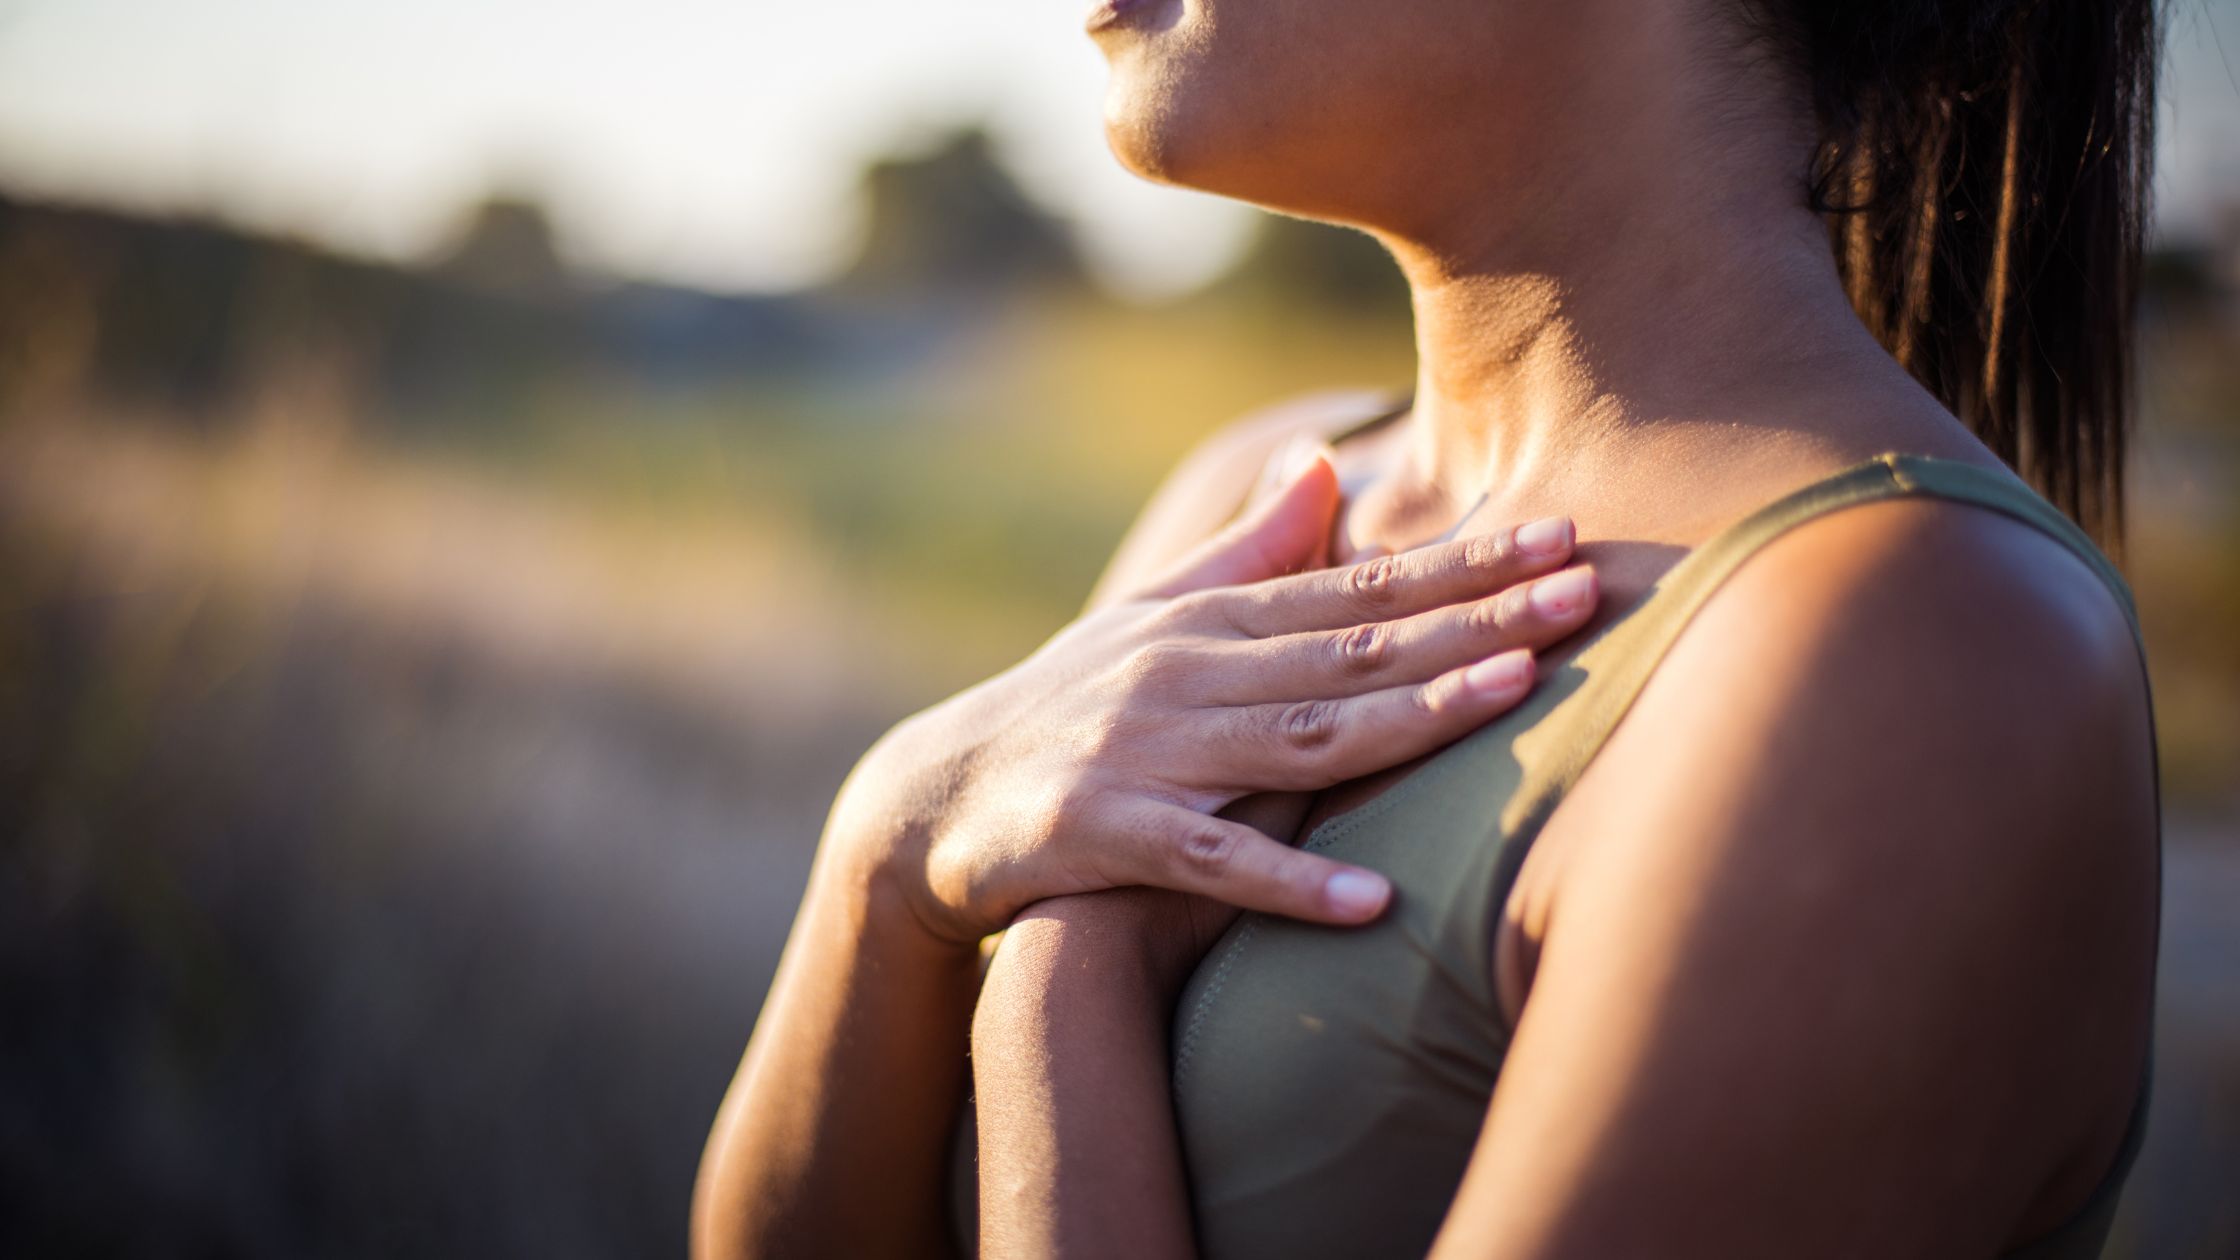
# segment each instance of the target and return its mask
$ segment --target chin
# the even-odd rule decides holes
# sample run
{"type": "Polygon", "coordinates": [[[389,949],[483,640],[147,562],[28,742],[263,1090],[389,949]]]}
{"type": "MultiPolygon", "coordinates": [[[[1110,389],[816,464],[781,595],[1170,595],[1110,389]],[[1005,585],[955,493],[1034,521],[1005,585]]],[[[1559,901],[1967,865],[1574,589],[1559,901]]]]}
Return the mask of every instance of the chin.
{"type": "Polygon", "coordinates": [[[1440,213],[1440,195],[1481,201],[1579,144],[1604,142],[1587,124],[1603,114],[1580,106],[1610,55],[1607,46],[1641,23],[1639,0],[1097,0],[1088,29],[1110,68],[1102,115],[1107,145],[1124,168],[1144,179],[1243,201],[1281,213],[1379,231],[1405,232],[1440,213]]]}
{"type": "Polygon", "coordinates": [[[1310,213],[1311,190],[1329,182],[1315,178],[1319,150],[1326,147],[1303,110],[1270,108],[1266,94],[1220,91],[1225,78],[1214,58],[1186,49],[1128,50],[1131,55],[1114,57],[1112,79],[1104,99],[1103,126],[1107,146],[1124,169],[1148,181],[1218,195],[1292,213],[1310,213]]]}
{"type": "Polygon", "coordinates": [[[1196,28],[1177,0],[1171,9],[1177,19],[1153,28],[1107,30],[1098,37],[1111,71],[1104,99],[1103,122],[1107,145],[1124,169],[1149,181],[1216,191],[1199,182],[1220,167],[1218,131],[1222,113],[1218,102],[1205,100],[1209,78],[1217,77],[1206,33],[1196,28]]]}
{"type": "Polygon", "coordinates": [[[1300,8],[1315,9],[1329,0],[1285,0],[1274,8],[1264,0],[1105,0],[1091,31],[1110,68],[1103,113],[1106,143],[1123,168],[1146,180],[1258,203],[1282,194],[1270,184],[1278,176],[1297,177],[1300,131],[1308,111],[1301,110],[1296,58],[1276,54],[1298,46],[1300,8]]]}
{"type": "Polygon", "coordinates": [[[1202,184],[1202,172],[1194,179],[1193,170],[1202,171],[1206,162],[1201,138],[1199,154],[1192,154],[1189,133],[1176,102],[1170,99],[1146,100],[1125,91],[1117,83],[1106,99],[1103,124],[1107,146],[1120,165],[1132,174],[1152,182],[1213,191],[1202,184]]]}
{"type": "MultiPolygon", "coordinates": [[[[1357,223],[1376,208],[1355,203],[1369,186],[1408,187],[1397,168],[1409,159],[1393,144],[1393,136],[1419,134],[1425,112],[1451,108],[1454,90],[1425,94],[1422,39],[1401,37],[1375,23],[1365,29],[1390,38],[1365,38],[1348,0],[1131,0],[1125,15],[1092,32],[1110,67],[1102,118],[1107,145],[1123,167],[1143,179],[1244,201],[1287,214],[1357,223]],[[1331,56],[1334,40],[1346,53],[1331,56]]],[[[1474,79],[1484,71],[1471,62],[1461,72],[1474,79]]]]}

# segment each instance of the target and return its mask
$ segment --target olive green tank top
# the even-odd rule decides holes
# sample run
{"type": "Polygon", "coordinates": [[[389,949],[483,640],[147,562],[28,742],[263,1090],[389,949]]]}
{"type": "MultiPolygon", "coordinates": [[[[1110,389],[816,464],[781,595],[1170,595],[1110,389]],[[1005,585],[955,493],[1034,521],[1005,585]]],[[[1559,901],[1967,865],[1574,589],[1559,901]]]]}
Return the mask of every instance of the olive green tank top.
{"type": "MultiPolygon", "coordinates": [[[[1693,614],[1743,561],[1789,528],[1848,506],[1913,495],[1982,505],[2042,530],[2084,560],[2116,596],[2137,636],[2137,617],[2124,579],[2078,528],[2018,480],[1953,460],[1887,453],[1779,498],[1696,548],[1512,711],[1431,757],[1379,796],[1312,829],[1303,847],[1384,872],[1397,890],[1388,915],[1367,929],[1333,930],[1248,912],[1210,951],[1185,988],[1174,1017],[1173,1086],[1201,1248],[1208,1259],[1422,1256],[1446,1215],[1479,1135],[1511,1035],[1491,979],[1499,914],[1535,836],[1599,749],[1693,614]]],[[[2069,1221],[2010,1257],[2075,1260],[2098,1255],[2144,1127],[2145,1082],[2118,1157],[2090,1199],[2069,1221]]],[[[1340,435],[1341,439],[1398,414],[1389,411],[1340,435]]]]}

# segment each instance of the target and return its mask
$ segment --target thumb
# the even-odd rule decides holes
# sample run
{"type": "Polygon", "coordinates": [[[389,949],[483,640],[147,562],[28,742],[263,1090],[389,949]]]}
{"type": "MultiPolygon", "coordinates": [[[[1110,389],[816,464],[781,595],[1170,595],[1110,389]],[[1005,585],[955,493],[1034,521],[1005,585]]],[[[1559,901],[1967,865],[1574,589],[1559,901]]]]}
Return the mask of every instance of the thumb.
{"type": "Polygon", "coordinates": [[[1258,581],[1323,565],[1340,493],[1328,445],[1317,443],[1289,457],[1299,465],[1267,498],[1252,507],[1239,519],[1176,562],[1145,594],[1169,598],[1193,590],[1258,581]]]}

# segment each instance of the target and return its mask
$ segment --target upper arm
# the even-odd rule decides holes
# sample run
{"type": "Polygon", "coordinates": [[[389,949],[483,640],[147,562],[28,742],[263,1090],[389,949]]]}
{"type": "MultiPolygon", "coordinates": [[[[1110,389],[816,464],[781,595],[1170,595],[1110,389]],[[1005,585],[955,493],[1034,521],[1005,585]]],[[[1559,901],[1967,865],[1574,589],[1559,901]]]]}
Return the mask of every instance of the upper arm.
{"type": "Polygon", "coordinates": [[[1359,391],[1325,391],[1290,399],[1249,414],[1223,427],[1193,448],[1163,482],[1124,537],[1089,598],[1092,609],[1149,580],[1222,527],[1240,505],[1273,455],[1299,435],[1322,437],[1373,409],[1384,395],[1359,391]]]}
{"type": "Polygon", "coordinates": [[[1983,1255],[2067,1213],[2108,1164],[2139,1079],[2150,1007],[2155,883],[2152,768],[2143,686],[2129,630],[2098,581],[2053,542],[2006,518],[1931,500],[1852,508],[1794,530],[1745,564],[1694,620],[1539,840],[1560,852],[1529,997],[1440,1251],[1452,1255],[1983,1255]]]}

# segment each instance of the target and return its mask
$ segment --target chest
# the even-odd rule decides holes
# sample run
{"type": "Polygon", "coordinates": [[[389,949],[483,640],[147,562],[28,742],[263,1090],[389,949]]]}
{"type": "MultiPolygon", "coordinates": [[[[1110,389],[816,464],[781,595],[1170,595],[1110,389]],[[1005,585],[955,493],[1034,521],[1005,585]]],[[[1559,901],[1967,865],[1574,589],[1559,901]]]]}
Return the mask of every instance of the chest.
{"type": "MultiPolygon", "coordinates": [[[[1660,579],[1686,554],[1687,548],[1674,543],[1620,540],[1582,543],[1572,563],[1593,566],[1603,595],[1594,615],[1573,637],[1543,650],[1535,659],[1541,679],[1559,675],[1596,636],[1645,600],[1660,579]]],[[[1337,785],[1316,794],[1301,819],[1297,833],[1303,839],[1322,824],[1368,804],[1419,769],[1434,753],[1337,785]]]]}
{"type": "Polygon", "coordinates": [[[1174,1098],[1204,1246],[1208,1256],[1422,1254],[1452,1200],[1505,1058],[1510,1028],[1490,966],[1501,921],[1499,907],[1542,819],[1544,797],[1567,752],[1565,702],[1578,692],[1585,670],[1554,668],[1526,704],[1414,767],[1407,780],[1342,815],[1323,805],[1305,847],[1385,872],[1397,891],[1388,915],[1367,929],[1333,929],[1247,914],[1209,952],[1183,993],[1174,1021],[1174,1098]]]}

